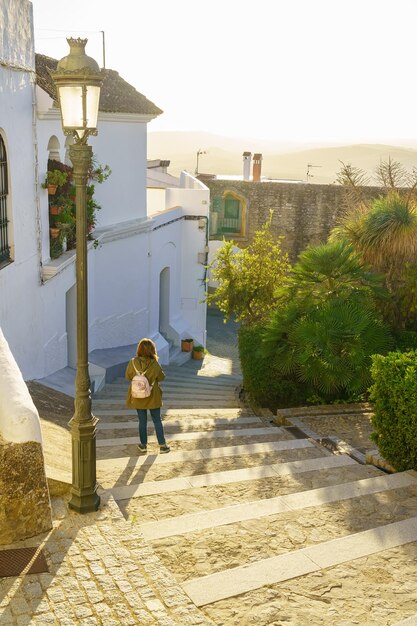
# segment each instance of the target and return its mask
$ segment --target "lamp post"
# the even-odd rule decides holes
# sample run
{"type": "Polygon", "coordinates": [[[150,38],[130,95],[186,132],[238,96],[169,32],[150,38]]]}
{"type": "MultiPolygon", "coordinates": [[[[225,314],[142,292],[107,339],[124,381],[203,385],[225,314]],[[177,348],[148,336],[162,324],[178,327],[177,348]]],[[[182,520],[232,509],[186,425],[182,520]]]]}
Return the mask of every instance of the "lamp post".
{"type": "Polygon", "coordinates": [[[96,511],[101,501],[97,493],[96,472],[96,427],[98,420],[91,412],[91,395],[88,365],[88,296],[87,273],[87,185],[92,156],[92,148],[87,144],[88,136],[97,134],[97,121],[102,74],[95,60],[85,54],[86,39],[71,39],[67,39],[70,49],[70,54],[59,61],[55,71],[49,70],[56,85],[61,113],[64,134],[74,137],[74,142],[69,149],[69,155],[73,165],[73,172],[76,191],[76,288],[77,356],[75,406],[74,415],[70,421],[72,444],[72,485],[69,507],[81,513],[96,511]]]}

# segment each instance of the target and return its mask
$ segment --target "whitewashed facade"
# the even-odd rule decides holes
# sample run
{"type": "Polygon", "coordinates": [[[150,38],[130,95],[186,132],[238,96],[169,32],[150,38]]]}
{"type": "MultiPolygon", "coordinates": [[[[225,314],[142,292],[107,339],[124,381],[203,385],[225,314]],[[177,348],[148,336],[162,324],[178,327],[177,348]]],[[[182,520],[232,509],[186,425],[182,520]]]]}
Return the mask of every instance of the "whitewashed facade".
{"type": "MultiPolygon", "coordinates": [[[[101,244],[96,248],[89,244],[89,351],[135,344],[143,336],[154,338],[163,364],[169,361],[169,342],[179,345],[181,337],[192,336],[197,342],[205,344],[206,306],[204,302],[209,190],[185,172],[181,176],[178,188],[165,190],[148,212],[146,194],[146,148],[147,123],[156,115],[121,111],[99,113],[98,136],[90,139],[97,162],[111,166],[112,174],[104,184],[96,187],[96,197],[101,206],[94,236],[101,244]]],[[[11,250],[11,262],[0,266],[0,326],[25,379],[42,378],[69,365],[75,366],[75,250],[69,251],[51,261],[49,254],[48,194],[40,185],[46,177],[48,156],[58,155],[65,163],[66,145],[58,112],[49,93],[36,83],[31,4],[25,0],[0,0],[0,24],[2,39],[0,74],[0,132],[6,148],[9,191],[7,195],[8,233],[11,250]]]]}

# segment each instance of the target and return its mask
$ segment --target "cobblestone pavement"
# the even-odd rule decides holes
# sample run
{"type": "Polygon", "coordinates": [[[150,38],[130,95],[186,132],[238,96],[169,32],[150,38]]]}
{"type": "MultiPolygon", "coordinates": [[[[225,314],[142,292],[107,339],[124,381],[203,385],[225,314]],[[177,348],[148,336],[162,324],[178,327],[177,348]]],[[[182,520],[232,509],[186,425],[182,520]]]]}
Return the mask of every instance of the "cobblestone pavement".
{"type": "Polygon", "coordinates": [[[58,624],[63,626],[88,625],[116,626],[121,624],[162,625],[166,626],[201,625],[209,623],[192,604],[151,549],[144,541],[136,525],[126,522],[112,497],[105,497],[98,513],[79,515],[68,510],[66,499],[52,497],[54,528],[48,533],[4,548],[17,547],[40,547],[45,552],[50,572],[9,578],[0,578],[0,625],[43,626],[47,624],[58,624]]]}
{"type": "MultiPolygon", "coordinates": [[[[87,624],[214,624],[218,626],[349,626],[353,625],[392,626],[416,613],[415,561],[417,556],[417,476],[414,472],[388,475],[373,466],[358,463],[347,454],[334,454],[309,438],[297,439],[284,427],[277,427],[270,419],[241,404],[235,391],[240,379],[234,325],[210,313],[208,354],[202,363],[190,362],[180,368],[168,367],[164,390],[164,421],[171,454],[158,456],[156,442],[151,435],[148,456],[136,456],[137,426],[135,416],[124,409],[125,381],[117,380],[94,398],[94,412],[101,418],[97,438],[97,470],[103,504],[98,513],[80,516],[67,511],[65,498],[54,498],[54,527],[50,534],[24,543],[44,546],[50,570],[45,574],[0,579],[0,624],[87,624]]],[[[349,415],[331,410],[328,414],[297,417],[321,436],[336,436],[364,449],[368,437],[365,412],[350,421],[349,415]]],[[[67,434],[64,415],[59,426],[51,419],[43,428],[55,447],[67,434]]],[[[48,399],[42,396],[43,415],[48,415],[48,399]]],[[[55,397],[49,408],[51,418],[59,399],[55,397]]]]}

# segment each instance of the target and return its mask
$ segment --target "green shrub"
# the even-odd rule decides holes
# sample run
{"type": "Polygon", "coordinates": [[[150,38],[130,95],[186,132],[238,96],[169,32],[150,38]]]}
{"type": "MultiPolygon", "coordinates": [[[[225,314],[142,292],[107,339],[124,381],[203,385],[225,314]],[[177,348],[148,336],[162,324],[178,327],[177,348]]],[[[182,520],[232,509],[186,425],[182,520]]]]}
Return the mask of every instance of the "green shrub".
{"type": "Polygon", "coordinates": [[[371,301],[365,295],[352,293],[348,300],[333,294],[323,299],[319,307],[307,297],[303,299],[293,299],[276,310],[266,328],[264,349],[270,360],[276,364],[277,372],[309,386],[313,394],[320,396],[328,403],[336,399],[347,399],[365,392],[371,383],[370,368],[372,355],[376,353],[386,353],[392,346],[392,341],[388,330],[383,324],[371,301]]]}
{"type": "Polygon", "coordinates": [[[411,351],[417,349],[417,332],[410,330],[404,330],[394,333],[394,340],[396,348],[399,352],[406,352],[411,351]]]}
{"type": "Polygon", "coordinates": [[[308,389],[296,381],[279,373],[268,357],[263,353],[262,339],[264,330],[262,326],[245,326],[239,327],[238,338],[239,353],[243,377],[243,385],[250,398],[258,405],[273,410],[277,408],[301,405],[305,404],[308,393],[308,389]]]}
{"type": "Polygon", "coordinates": [[[399,471],[417,469],[417,351],[412,351],[407,353],[393,352],[386,356],[376,355],[372,358],[371,372],[373,384],[370,390],[370,397],[374,405],[374,416],[372,421],[375,431],[372,437],[383,457],[399,471]]]}

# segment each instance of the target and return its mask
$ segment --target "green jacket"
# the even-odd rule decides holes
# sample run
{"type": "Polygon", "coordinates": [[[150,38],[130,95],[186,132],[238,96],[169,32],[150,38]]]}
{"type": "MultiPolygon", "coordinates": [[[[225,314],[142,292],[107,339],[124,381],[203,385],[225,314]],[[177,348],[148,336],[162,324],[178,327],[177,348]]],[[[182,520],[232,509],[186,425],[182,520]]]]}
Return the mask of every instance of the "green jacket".
{"type": "Polygon", "coordinates": [[[132,398],[131,393],[131,385],[129,385],[126,404],[129,408],[140,409],[150,409],[162,407],[162,391],[158,383],[165,379],[165,375],[157,361],[148,357],[134,357],[134,366],[131,359],[128,363],[125,374],[126,379],[131,380],[136,374],[135,367],[140,372],[146,372],[146,377],[151,385],[153,385],[151,395],[145,398],[132,398]]]}

